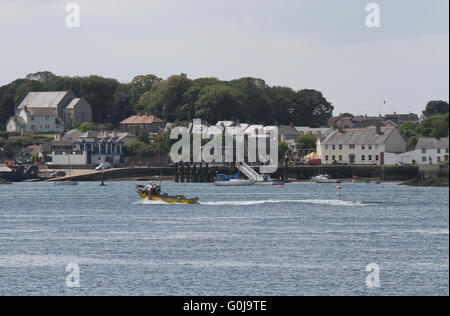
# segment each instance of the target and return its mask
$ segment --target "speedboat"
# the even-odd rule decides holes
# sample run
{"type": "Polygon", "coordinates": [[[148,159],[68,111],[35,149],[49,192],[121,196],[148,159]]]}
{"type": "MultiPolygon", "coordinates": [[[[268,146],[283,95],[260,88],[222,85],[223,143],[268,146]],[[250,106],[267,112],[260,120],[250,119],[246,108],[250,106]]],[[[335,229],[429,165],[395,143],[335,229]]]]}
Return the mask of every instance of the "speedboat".
{"type": "Polygon", "coordinates": [[[182,195],[170,196],[166,193],[161,193],[161,186],[154,184],[156,183],[151,183],[145,186],[141,185],[136,185],[136,191],[142,200],[146,200],[158,202],[163,202],[171,204],[179,203],[182,204],[199,204],[199,198],[187,198],[182,195]]]}
{"type": "Polygon", "coordinates": [[[237,179],[230,179],[228,180],[217,180],[213,183],[217,186],[251,186],[255,185],[256,181],[251,180],[237,179]]]}
{"type": "Polygon", "coordinates": [[[255,185],[256,181],[252,180],[241,179],[240,176],[240,172],[236,173],[238,174],[233,175],[217,174],[216,177],[214,184],[217,186],[250,186],[255,185]]]}
{"type": "Polygon", "coordinates": [[[328,183],[326,184],[335,183],[340,183],[341,181],[337,179],[334,179],[330,178],[330,176],[326,174],[324,174],[316,176],[311,179],[311,182],[320,183],[328,183]]]}

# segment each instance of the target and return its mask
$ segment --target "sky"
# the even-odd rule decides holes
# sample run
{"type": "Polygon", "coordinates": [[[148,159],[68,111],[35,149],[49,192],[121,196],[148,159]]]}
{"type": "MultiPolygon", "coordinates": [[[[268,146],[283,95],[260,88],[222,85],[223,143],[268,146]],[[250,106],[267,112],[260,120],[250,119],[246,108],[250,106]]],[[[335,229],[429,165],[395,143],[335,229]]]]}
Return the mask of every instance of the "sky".
{"type": "Polygon", "coordinates": [[[449,100],[449,0],[444,0],[164,0],[0,0],[0,86],[37,71],[50,71],[58,75],[76,76],[99,75],[117,79],[122,82],[130,82],[135,75],[154,74],[164,79],[174,74],[186,73],[190,78],[211,77],[228,80],[251,76],[264,79],[269,85],[286,86],[296,89],[318,89],[335,107],[335,115],[344,112],[373,115],[392,113],[421,113],[429,100],[449,100]],[[66,5],[72,2],[80,6],[80,28],[66,27],[66,5]],[[380,28],[366,27],[366,6],[373,2],[380,6],[380,28]]]}

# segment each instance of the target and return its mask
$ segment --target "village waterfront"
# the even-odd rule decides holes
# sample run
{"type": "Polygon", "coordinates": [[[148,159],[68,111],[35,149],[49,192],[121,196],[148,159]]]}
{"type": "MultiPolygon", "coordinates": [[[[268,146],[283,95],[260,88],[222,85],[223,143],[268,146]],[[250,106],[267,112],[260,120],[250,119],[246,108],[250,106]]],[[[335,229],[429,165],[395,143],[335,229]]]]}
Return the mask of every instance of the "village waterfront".
{"type": "Polygon", "coordinates": [[[134,190],[136,182],[108,182],[104,188],[96,182],[82,182],[75,186],[60,186],[42,183],[17,183],[2,187],[0,194],[0,295],[449,295],[449,189],[400,186],[396,183],[383,183],[379,185],[345,183],[339,191],[334,184],[294,183],[281,187],[259,187],[219,188],[211,184],[161,182],[164,192],[200,198],[200,205],[174,205],[142,203],[134,190]],[[380,287],[368,288],[366,267],[371,264],[379,265],[380,287]],[[70,264],[79,266],[79,287],[68,287],[66,267],[70,264]]]}

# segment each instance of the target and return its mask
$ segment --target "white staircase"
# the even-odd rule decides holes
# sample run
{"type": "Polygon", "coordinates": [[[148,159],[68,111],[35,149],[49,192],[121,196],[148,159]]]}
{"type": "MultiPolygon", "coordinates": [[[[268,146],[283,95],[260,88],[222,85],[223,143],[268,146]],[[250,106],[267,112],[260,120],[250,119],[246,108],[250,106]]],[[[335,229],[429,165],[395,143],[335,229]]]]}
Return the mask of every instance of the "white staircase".
{"type": "Polygon", "coordinates": [[[263,177],[248,165],[247,164],[242,162],[243,163],[236,163],[236,168],[244,174],[251,180],[254,181],[263,181],[264,179],[263,177]]]}

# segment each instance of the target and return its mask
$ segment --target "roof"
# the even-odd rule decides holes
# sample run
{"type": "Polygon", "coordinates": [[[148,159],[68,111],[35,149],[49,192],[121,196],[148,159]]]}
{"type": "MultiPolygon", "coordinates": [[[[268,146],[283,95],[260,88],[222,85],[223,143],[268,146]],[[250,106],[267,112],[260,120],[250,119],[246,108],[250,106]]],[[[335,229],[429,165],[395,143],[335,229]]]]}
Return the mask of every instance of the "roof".
{"type": "Polygon", "coordinates": [[[448,137],[446,138],[437,139],[435,138],[420,138],[416,146],[416,149],[448,149],[449,147],[449,139],[448,137]]]}
{"type": "Polygon", "coordinates": [[[76,105],[80,102],[81,98],[76,98],[72,100],[66,108],[67,109],[74,109],[76,105]]]}
{"type": "Polygon", "coordinates": [[[80,137],[84,133],[76,129],[74,129],[65,133],[62,139],[76,139],[80,137]]]}
{"type": "Polygon", "coordinates": [[[57,115],[56,110],[55,108],[35,107],[33,108],[28,107],[26,107],[26,111],[32,115],[37,116],[55,116],[57,115]]]}
{"type": "Polygon", "coordinates": [[[26,106],[29,108],[57,108],[58,105],[62,100],[70,91],[57,91],[55,92],[29,92],[22,101],[19,106],[19,108],[26,106]]]}
{"type": "Polygon", "coordinates": [[[122,121],[120,124],[146,124],[161,123],[165,123],[167,122],[153,115],[147,116],[149,115],[134,115],[122,121]]]}
{"type": "Polygon", "coordinates": [[[280,135],[299,135],[299,133],[294,127],[288,126],[280,126],[278,129],[280,135]]]}
{"type": "Polygon", "coordinates": [[[295,127],[296,130],[300,133],[306,134],[311,133],[317,135],[319,132],[320,134],[321,135],[327,135],[331,134],[334,130],[334,128],[327,128],[329,127],[319,128],[301,127],[295,127]]]}
{"type": "Polygon", "coordinates": [[[337,131],[327,137],[322,143],[325,144],[349,144],[362,145],[367,144],[380,145],[385,144],[387,140],[396,128],[381,127],[381,134],[376,134],[376,127],[372,127],[364,129],[350,129],[346,130],[342,133],[337,131]]]}

